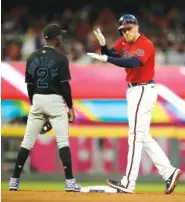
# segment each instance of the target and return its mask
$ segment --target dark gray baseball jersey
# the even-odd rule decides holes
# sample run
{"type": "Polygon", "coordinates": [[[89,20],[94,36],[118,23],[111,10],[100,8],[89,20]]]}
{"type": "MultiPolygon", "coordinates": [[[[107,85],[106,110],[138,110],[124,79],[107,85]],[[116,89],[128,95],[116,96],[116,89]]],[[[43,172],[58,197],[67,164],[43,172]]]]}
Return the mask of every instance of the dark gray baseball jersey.
{"type": "Polygon", "coordinates": [[[68,60],[66,56],[58,52],[54,48],[48,47],[44,47],[31,54],[27,61],[25,80],[27,84],[33,86],[33,95],[31,109],[29,113],[25,135],[21,146],[31,150],[33,146],[37,137],[41,130],[47,118],[49,119],[55,133],[59,149],[60,148],[69,145],[68,136],[68,118],[66,105],[61,90],[61,82],[66,82],[71,79],[69,68],[69,64],[68,60]]]}

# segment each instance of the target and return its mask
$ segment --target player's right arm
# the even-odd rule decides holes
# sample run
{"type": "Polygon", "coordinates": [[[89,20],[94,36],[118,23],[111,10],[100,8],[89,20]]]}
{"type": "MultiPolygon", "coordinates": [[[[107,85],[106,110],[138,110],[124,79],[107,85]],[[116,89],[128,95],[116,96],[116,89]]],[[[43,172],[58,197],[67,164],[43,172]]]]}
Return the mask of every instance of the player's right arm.
{"type": "MultiPolygon", "coordinates": [[[[101,55],[93,53],[86,53],[90,56],[95,59],[97,59],[103,62],[108,62],[117,66],[125,68],[135,68],[142,67],[146,62],[152,55],[155,55],[155,51],[152,43],[147,41],[146,43],[146,41],[142,43],[138,48],[132,55],[133,56],[126,58],[122,57],[116,58],[118,57],[113,57],[105,55],[101,55]]],[[[118,48],[117,50],[118,52],[122,50],[118,48]]]]}
{"type": "Polygon", "coordinates": [[[103,46],[101,46],[101,54],[104,55],[104,54],[108,56],[115,57],[121,57],[116,51],[114,48],[110,49],[109,49],[107,45],[103,46]]]}
{"type": "Polygon", "coordinates": [[[115,57],[120,57],[120,56],[116,51],[114,48],[109,49],[106,43],[106,41],[104,37],[99,28],[96,30],[94,30],[94,33],[97,39],[98,40],[101,47],[101,54],[104,55],[104,54],[108,56],[115,57]]]}

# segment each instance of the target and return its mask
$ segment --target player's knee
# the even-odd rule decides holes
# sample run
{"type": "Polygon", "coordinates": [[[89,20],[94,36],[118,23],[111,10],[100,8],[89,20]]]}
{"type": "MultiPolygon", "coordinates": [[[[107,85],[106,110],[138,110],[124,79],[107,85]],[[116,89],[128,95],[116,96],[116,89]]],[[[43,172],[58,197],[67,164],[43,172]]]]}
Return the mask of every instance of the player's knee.
{"type": "Polygon", "coordinates": [[[59,149],[63,148],[64,147],[69,147],[69,142],[68,138],[63,139],[57,140],[57,144],[59,149]]]}
{"type": "Polygon", "coordinates": [[[33,148],[35,141],[35,139],[30,137],[26,137],[26,135],[21,143],[21,147],[25,148],[29,150],[31,150],[33,148]]]}
{"type": "Polygon", "coordinates": [[[144,133],[143,133],[140,131],[134,131],[130,133],[129,132],[128,139],[130,141],[137,141],[138,142],[143,141],[144,137],[144,133]]]}
{"type": "Polygon", "coordinates": [[[21,145],[21,147],[25,148],[29,150],[30,150],[34,147],[32,145],[28,143],[22,142],[21,145]]]}

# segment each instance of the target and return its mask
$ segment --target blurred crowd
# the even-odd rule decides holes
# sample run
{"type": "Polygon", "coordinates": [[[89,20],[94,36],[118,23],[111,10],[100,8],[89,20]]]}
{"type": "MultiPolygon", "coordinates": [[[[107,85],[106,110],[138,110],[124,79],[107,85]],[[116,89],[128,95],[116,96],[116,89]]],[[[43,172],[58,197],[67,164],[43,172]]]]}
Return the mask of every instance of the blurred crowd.
{"type": "MultiPolygon", "coordinates": [[[[121,15],[110,9],[106,8],[97,11],[97,9],[91,5],[87,5],[82,8],[77,10],[66,9],[62,12],[51,15],[42,12],[34,16],[29,10],[29,7],[25,6],[21,6],[2,13],[2,36],[1,40],[2,46],[2,60],[7,61],[25,61],[30,54],[35,50],[43,46],[45,42],[42,35],[42,30],[45,25],[52,22],[60,24],[62,29],[66,29],[68,33],[64,39],[63,51],[68,57],[71,62],[78,64],[87,64],[96,63],[99,61],[92,60],[88,55],[87,57],[86,52],[100,52],[100,47],[94,35],[93,30],[97,28],[100,28],[104,35],[109,48],[113,46],[116,40],[120,37],[117,29],[118,27],[118,20],[121,15]]],[[[163,6],[159,4],[151,5],[150,8],[142,6],[138,9],[136,16],[138,18],[140,25],[140,31],[152,39],[156,48],[156,63],[158,66],[163,65],[185,65],[185,11],[176,8],[172,8],[167,11],[163,11],[163,6]]]]}

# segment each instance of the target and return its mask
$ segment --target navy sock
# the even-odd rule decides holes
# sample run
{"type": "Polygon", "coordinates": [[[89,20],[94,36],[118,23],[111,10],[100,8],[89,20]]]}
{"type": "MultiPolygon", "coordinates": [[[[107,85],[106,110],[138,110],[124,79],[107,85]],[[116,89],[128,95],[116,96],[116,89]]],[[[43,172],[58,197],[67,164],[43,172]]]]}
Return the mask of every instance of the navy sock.
{"type": "Polygon", "coordinates": [[[60,158],[63,164],[65,175],[66,179],[73,179],[72,166],[71,157],[70,148],[68,147],[64,147],[60,149],[59,148],[59,152],[60,158]]]}
{"type": "Polygon", "coordinates": [[[22,171],[24,165],[28,157],[30,150],[29,150],[25,148],[21,147],[18,153],[18,154],[15,166],[13,173],[13,176],[12,177],[16,178],[20,178],[20,175],[22,171]]]}

